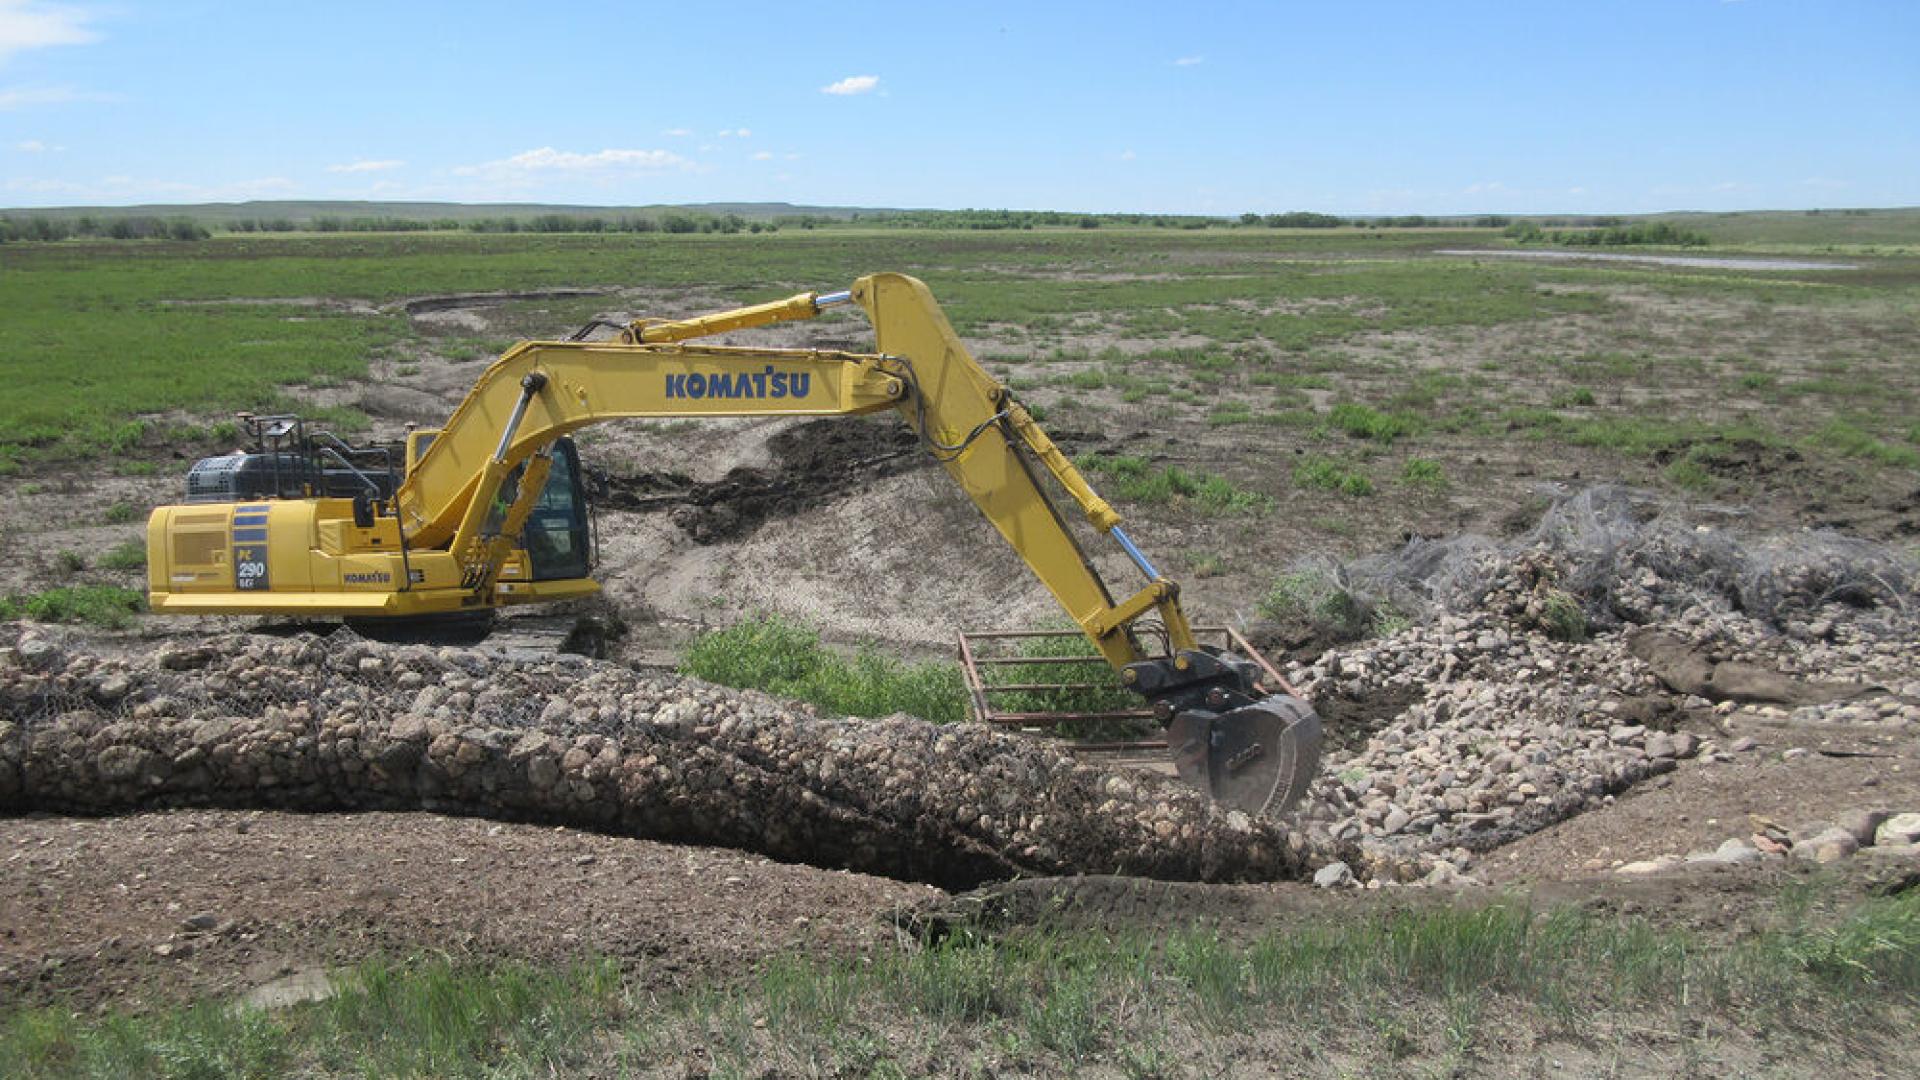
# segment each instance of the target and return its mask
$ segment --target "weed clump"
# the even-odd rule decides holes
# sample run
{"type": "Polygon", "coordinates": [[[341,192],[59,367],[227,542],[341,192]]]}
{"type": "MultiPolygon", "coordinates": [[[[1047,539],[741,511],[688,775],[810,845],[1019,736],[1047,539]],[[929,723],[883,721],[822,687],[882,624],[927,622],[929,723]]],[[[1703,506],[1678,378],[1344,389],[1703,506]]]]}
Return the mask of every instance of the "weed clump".
{"type": "Polygon", "coordinates": [[[1277,576],[1257,607],[1263,617],[1306,629],[1314,635],[1333,643],[1355,641],[1368,636],[1388,636],[1410,627],[1413,620],[1390,605],[1379,603],[1346,581],[1337,567],[1314,561],[1277,576]]]}
{"type": "Polygon", "coordinates": [[[1272,509],[1273,499],[1263,494],[1238,488],[1223,476],[1206,473],[1191,473],[1177,465],[1155,468],[1143,457],[1128,455],[1086,455],[1076,460],[1077,467],[1112,481],[1115,494],[1122,500],[1146,504],[1161,504],[1176,501],[1186,501],[1203,509],[1222,514],[1248,513],[1259,514],[1272,509]]]}
{"type": "Polygon", "coordinates": [[[703,634],[690,645],[679,670],[712,683],[759,690],[808,702],[847,716],[878,717],[901,712],[938,722],[952,722],[965,718],[964,689],[959,670],[952,664],[904,662],[867,647],[847,656],[822,643],[818,631],[775,614],[752,616],[728,628],[703,634]]]}
{"type": "MultiPolygon", "coordinates": [[[[1910,447],[1883,441],[1854,424],[1844,420],[1836,419],[1823,426],[1815,435],[1814,440],[1817,444],[1845,456],[1863,459],[1899,468],[1920,469],[1920,452],[1910,447]]],[[[1919,426],[1908,435],[1920,434],[1919,426]]]]}
{"type": "Polygon", "coordinates": [[[146,546],[141,541],[127,541],[111,549],[98,559],[97,566],[102,569],[115,570],[136,570],[145,569],[147,562],[146,546]]]}
{"type": "Polygon", "coordinates": [[[1328,421],[1331,426],[1349,436],[1389,444],[1400,437],[1414,432],[1415,422],[1405,415],[1382,413],[1365,405],[1352,403],[1341,403],[1333,406],[1328,415],[1328,421]]]}
{"type": "Polygon", "coordinates": [[[1566,642],[1583,642],[1589,637],[1589,622],[1584,609],[1576,598],[1563,590],[1549,589],[1542,595],[1538,620],[1541,630],[1551,639],[1566,642]]]}
{"type": "Polygon", "coordinates": [[[1314,456],[1297,465],[1293,473],[1293,481],[1301,487],[1332,491],[1356,497],[1371,496],[1374,492],[1373,483],[1367,475],[1357,469],[1350,468],[1331,458],[1314,456]]]}
{"type": "Polygon", "coordinates": [[[0,620],[24,619],[50,623],[78,623],[109,628],[123,628],[132,624],[136,615],[145,609],[145,597],[140,591],[114,586],[63,586],[32,594],[16,595],[0,598],[0,620]]]}
{"type": "Polygon", "coordinates": [[[1437,460],[1416,457],[1408,459],[1402,469],[1402,480],[1407,486],[1436,490],[1444,488],[1447,483],[1443,468],[1437,460]]]}

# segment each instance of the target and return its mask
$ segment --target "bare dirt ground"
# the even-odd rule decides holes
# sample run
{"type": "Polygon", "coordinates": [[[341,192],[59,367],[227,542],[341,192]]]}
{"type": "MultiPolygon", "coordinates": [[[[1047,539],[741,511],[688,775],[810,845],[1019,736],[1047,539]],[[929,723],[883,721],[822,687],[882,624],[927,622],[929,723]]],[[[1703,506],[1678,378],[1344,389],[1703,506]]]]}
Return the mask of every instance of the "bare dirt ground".
{"type": "Polygon", "coordinates": [[[564,963],[587,956],[614,957],[642,985],[671,988],[720,971],[742,971],[780,951],[850,954],[893,941],[889,913],[926,904],[938,890],[857,874],[786,865],[733,851],[669,845],[558,828],[419,814],[309,814],[184,810],[99,819],[40,816],[0,821],[0,984],[10,998],[98,1001],[238,994],[303,971],[349,963],[374,952],[564,963]]]}
{"type": "Polygon", "coordinates": [[[1920,739],[1865,729],[1831,731],[1831,725],[1793,725],[1742,718],[1727,729],[1758,744],[1726,763],[1683,762],[1672,772],[1639,784],[1603,810],[1579,815],[1505,846],[1482,862],[1483,873],[1494,883],[1540,883],[1610,870],[1620,865],[1715,847],[1729,838],[1750,836],[1766,821],[1792,831],[1839,820],[1851,812],[1867,808],[1920,805],[1920,739]],[[1782,755],[1798,747],[1806,750],[1789,759],[1782,755]]]}

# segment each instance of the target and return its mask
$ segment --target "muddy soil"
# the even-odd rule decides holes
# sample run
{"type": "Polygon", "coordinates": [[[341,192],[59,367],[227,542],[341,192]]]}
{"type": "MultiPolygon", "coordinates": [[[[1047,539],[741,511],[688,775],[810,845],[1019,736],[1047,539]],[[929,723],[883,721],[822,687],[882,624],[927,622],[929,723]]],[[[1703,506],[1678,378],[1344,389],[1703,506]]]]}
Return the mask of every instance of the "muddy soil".
{"type": "MultiPolygon", "coordinates": [[[[1837,880],[1835,917],[1858,900],[1920,883],[1920,851],[1855,859],[1829,870],[1791,861],[1756,867],[1697,867],[1645,879],[1557,866],[1513,886],[1329,890],[1294,884],[1224,886],[1094,877],[1020,880],[959,894],[841,871],[787,865],[728,850],[667,845],[558,828],[416,814],[309,815],[264,811],[183,810],[100,819],[37,816],[0,821],[0,990],[9,1000],[112,1006],[242,994],[302,972],[351,964],[370,954],[437,953],[464,959],[561,963],[594,955],[615,958],[637,986],[667,989],[751,970],[753,963],[781,952],[843,958],[965,930],[993,934],[1086,930],[1158,934],[1199,925],[1244,941],[1300,924],[1357,919],[1427,905],[1475,905],[1512,900],[1641,918],[1727,940],[1777,924],[1792,882],[1837,880]]],[[[1604,812],[1577,819],[1587,842],[1627,839],[1660,816],[1604,812]]]]}

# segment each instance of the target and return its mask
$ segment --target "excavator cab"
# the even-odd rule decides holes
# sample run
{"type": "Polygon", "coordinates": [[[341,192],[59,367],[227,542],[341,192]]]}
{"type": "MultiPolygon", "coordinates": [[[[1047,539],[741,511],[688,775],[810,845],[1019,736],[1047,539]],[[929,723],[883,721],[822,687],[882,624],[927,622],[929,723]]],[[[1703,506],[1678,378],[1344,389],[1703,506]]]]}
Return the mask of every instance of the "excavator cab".
{"type": "Polygon", "coordinates": [[[521,534],[521,546],[528,554],[531,581],[552,581],[588,577],[593,565],[593,539],[584,477],[572,439],[556,439],[546,482],[521,534]]]}
{"type": "MultiPolygon", "coordinates": [[[[519,547],[527,553],[528,564],[524,572],[512,564],[503,571],[503,578],[538,582],[587,579],[595,563],[592,525],[586,477],[572,438],[561,437],[553,441],[547,478],[520,534],[519,547]]],[[[522,462],[507,475],[494,498],[483,531],[497,532],[518,493],[526,465],[522,462]]],[[[440,432],[434,429],[417,429],[408,433],[404,452],[409,473],[440,432]]]]}

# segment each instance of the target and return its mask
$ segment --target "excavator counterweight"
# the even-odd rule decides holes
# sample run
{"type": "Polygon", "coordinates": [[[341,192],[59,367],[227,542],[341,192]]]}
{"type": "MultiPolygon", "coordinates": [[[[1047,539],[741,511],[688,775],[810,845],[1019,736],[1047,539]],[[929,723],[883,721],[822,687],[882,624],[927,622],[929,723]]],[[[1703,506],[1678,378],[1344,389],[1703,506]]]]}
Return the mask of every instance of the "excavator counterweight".
{"type": "Polygon", "coordinates": [[[900,274],[873,274],[836,293],[812,293],[686,320],[637,319],[608,341],[536,341],[517,344],[486,369],[442,428],[411,433],[403,449],[355,449],[290,417],[244,418],[256,449],[196,465],[185,504],[156,508],[148,527],[150,606],[160,613],[333,615],[364,619],[466,618],[505,606],[583,596],[595,590],[585,484],[570,432],[619,419],[739,416],[851,416],[893,410],[1017,553],[1100,654],[1166,725],[1179,774],[1222,804],[1253,812],[1286,807],[1300,796],[1318,764],[1319,722],[1310,708],[1243,656],[1199,644],[1180,604],[1178,585],[1161,574],[1122,527],[1122,520],[1012,394],[969,355],[923,282],[900,274]],[[875,330],[872,353],[692,344],[702,337],[815,316],[843,303],[860,307],[875,330]],[[1114,540],[1145,581],[1117,600],[1041,483],[1050,478],[1094,529],[1114,540]]]}

